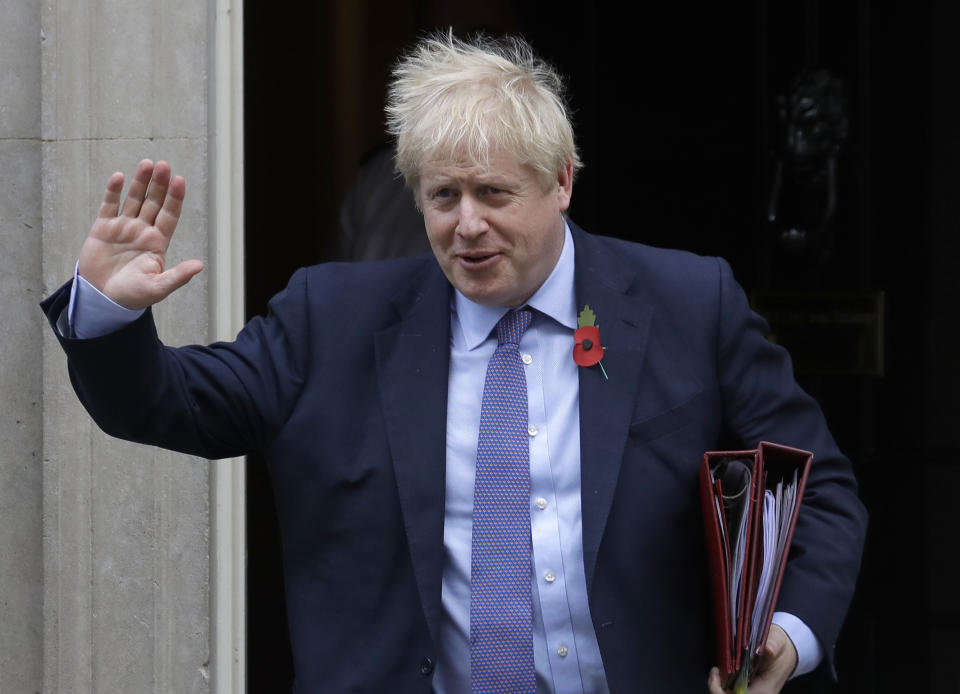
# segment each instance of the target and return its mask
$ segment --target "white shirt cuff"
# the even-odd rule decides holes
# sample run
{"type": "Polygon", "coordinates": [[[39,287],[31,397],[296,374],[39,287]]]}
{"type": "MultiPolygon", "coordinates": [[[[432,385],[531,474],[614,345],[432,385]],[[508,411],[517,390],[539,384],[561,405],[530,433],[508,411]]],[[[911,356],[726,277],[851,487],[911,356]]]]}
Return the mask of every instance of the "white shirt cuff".
{"type": "Polygon", "coordinates": [[[817,638],[806,624],[794,615],[784,612],[775,612],[771,621],[784,630],[796,649],[798,657],[797,664],[791,678],[810,672],[818,666],[823,658],[823,650],[817,638]]]}
{"type": "Polygon", "coordinates": [[[82,339],[90,339],[111,333],[134,321],[142,315],[145,309],[128,309],[116,303],[102,293],[79,274],[77,262],[67,314],[68,324],[73,336],[82,339]]]}

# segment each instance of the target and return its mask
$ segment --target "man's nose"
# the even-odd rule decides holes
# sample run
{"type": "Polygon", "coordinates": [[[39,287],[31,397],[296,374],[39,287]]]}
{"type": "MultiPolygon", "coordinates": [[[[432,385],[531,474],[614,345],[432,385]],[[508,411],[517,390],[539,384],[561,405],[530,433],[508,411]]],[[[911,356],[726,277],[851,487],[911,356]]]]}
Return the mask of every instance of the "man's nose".
{"type": "Polygon", "coordinates": [[[459,207],[459,219],[456,233],[465,238],[475,238],[486,232],[489,228],[486,218],[484,206],[469,195],[464,195],[461,199],[459,207]]]}

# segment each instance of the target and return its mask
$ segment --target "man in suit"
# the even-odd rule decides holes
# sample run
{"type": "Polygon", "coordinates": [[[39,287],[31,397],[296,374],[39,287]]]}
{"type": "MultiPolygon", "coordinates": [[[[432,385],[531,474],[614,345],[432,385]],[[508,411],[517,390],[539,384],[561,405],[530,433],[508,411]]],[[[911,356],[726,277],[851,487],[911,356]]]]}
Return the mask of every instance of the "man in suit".
{"type": "MultiPolygon", "coordinates": [[[[557,76],[520,42],[466,44],[447,36],[423,41],[397,65],[387,115],[397,142],[397,163],[422,210],[433,256],[365,264],[336,264],[303,269],[271,303],[268,317],[251,320],[234,342],[172,349],[158,342],[148,309],[203,269],[196,259],[166,269],[165,254],[179,215],[186,184],[164,163],[141,162],[123,201],[123,174],[111,176],[101,209],[81,252],[77,277],[43,304],[67,354],[76,392],[101,427],[113,435],[212,458],[262,451],[269,460],[278,504],[297,691],[486,692],[678,692],[702,690],[713,653],[696,472],[704,450],[715,448],[722,433],[736,435],[747,447],[765,439],[814,451],[815,459],[775,620],[750,691],[777,692],[790,675],[832,663],[833,647],[855,583],[866,520],[848,462],[837,449],[815,403],[795,384],[786,352],[770,344],[725,262],[588,235],[564,218],[579,163],[557,76]],[[588,304],[599,328],[600,365],[581,367],[572,358],[576,321],[588,304]]],[[[719,676],[712,671],[707,687],[720,693],[719,676]]]]}

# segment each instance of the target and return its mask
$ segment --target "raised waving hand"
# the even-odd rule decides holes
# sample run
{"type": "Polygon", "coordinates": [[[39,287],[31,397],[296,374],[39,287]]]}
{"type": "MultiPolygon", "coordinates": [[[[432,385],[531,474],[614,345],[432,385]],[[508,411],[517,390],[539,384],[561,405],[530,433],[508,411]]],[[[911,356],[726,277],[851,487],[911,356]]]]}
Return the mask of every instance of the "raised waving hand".
{"type": "Polygon", "coordinates": [[[131,309],[144,308],[160,301],[182,286],[203,269],[201,260],[186,260],[172,268],[166,269],[166,254],[180,214],[185,192],[185,182],[182,176],[171,176],[170,166],[164,161],[154,162],[145,159],[139,163],[126,197],[121,203],[124,175],[117,171],[109,179],[97,217],[82,248],[79,261],[79,274],[116,303],[131,309]]]}

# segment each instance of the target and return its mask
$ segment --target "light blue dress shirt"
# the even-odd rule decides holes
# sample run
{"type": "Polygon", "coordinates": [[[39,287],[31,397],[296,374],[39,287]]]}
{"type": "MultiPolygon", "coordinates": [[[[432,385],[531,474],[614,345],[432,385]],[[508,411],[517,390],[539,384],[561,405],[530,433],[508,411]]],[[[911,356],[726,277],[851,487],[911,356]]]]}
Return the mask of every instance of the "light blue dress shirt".
{"type": "MultiPolygon", "coordinates": [[[[554,270],[527,305],[536,310],[531,324],[521,339],[520,350],[526,373],[528,394],[531,490],[532,574],[534,653],[538,694],[606,693],[608,689],[588,605],[583,557],[580,497],[580,441],[577,367],[572,357],[573,335],[578,323],[574,292],[574,256],[572,238],[567,229],[562,254],[554,270]]],[[[433,683],[438,694],[457,694],[470,691],[470,567],[474,476],[481,404],[487,364],[498,343],[493,328],[508,309],[478,305],[456,291],[451,312],[452,338],[447,417],[445,517],[444,536],[445,560],[442,583],[443,613],[440,632],[441,652],[433,683]]]]}
{"type": "MultiPolygon", "coordinates": [[[[567,227],[561,256],[552,273],[527,304],[537,311],[519,346],[526,369],[530,428],[533,629],[537,694],[606,694],[608,687],[589,610],[583,559],[580,478],[579,385],[577,367],[572,358],[573,334],[577,326],[574,284],[574,249],[571,233],[567,227]]],[[[451,357],[448,392],[446,459],[446,484],[440,652],[434,678],[436,694],[460,694],[470,691],[469,619],[473,484],[483,386],[487,363],[496,346],[495,326],[507,308],[480,306],[455,291],[451,314],[451,357]]],[[[88,339],[115,331],[144,313],[117,305],[76,274],[67,314],[69,327],[60,325],[61,332],[88,339]]],[[[773,619],[792,639],[799,657],[794,676],[814,670],[822,658],[821,645],[800,618],[778,611],[773,619]]]]}

